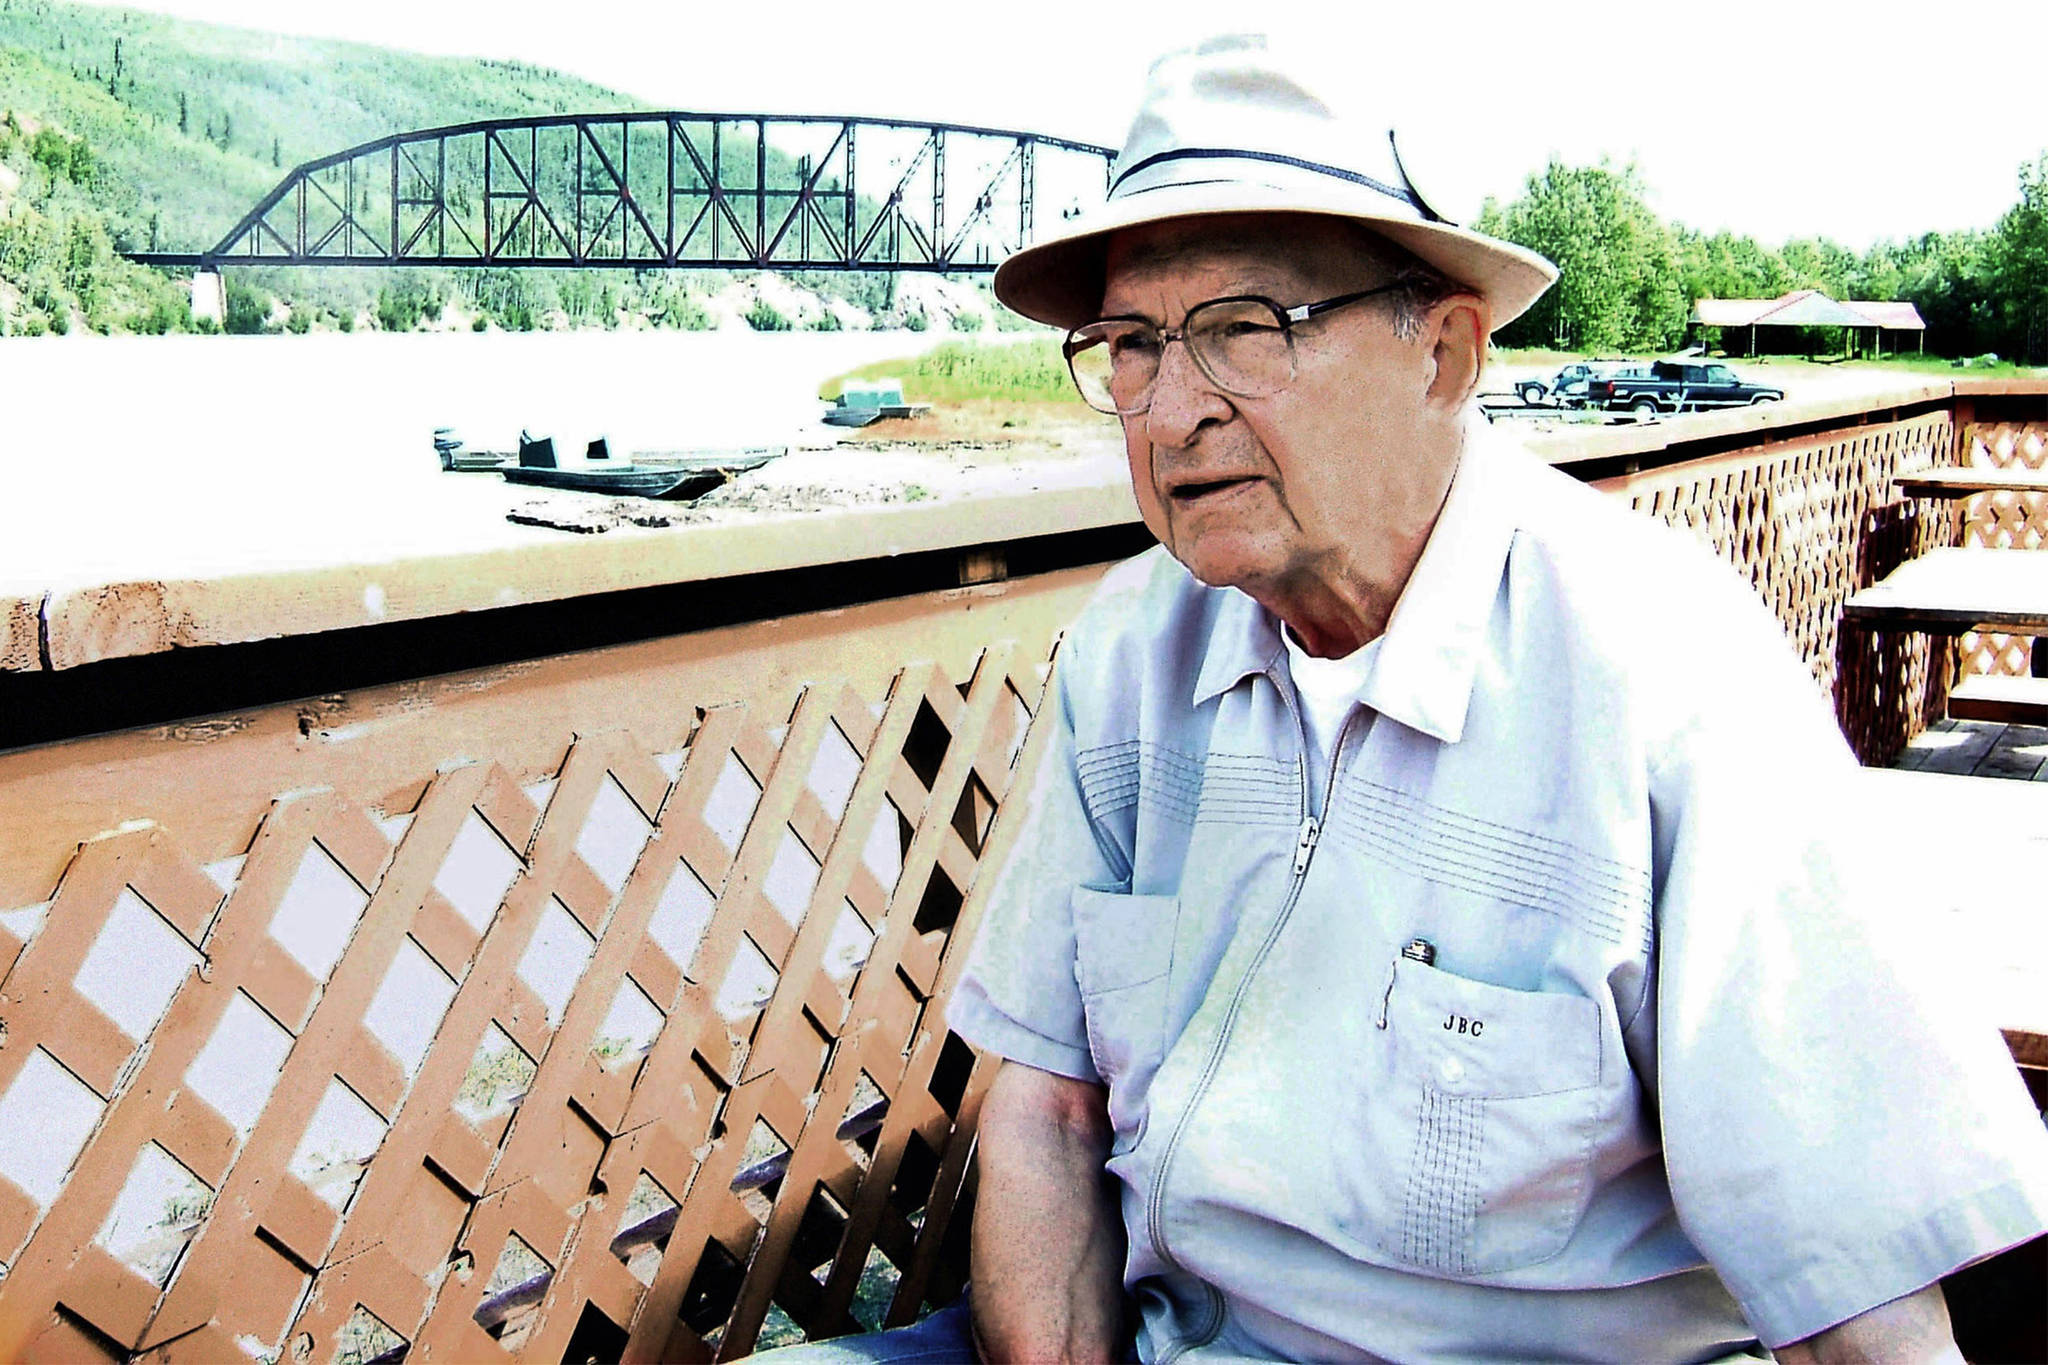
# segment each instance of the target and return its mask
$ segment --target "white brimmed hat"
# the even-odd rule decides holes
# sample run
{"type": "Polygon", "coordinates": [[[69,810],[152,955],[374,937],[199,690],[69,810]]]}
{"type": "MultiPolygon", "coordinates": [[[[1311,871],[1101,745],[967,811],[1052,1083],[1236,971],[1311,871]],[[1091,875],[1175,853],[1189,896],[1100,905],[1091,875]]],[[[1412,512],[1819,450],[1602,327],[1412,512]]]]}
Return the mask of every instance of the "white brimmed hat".
{"type": "Polygon", "coordinates": [[[1271,50],[1262,35],[1220,37],[1162,58],[1153,66],[1139,111],[1111,174],[1107,200],[1063,226],[1057,234],[1009,256],[994,276],[998,300],[1026,317],[1067,329],[1097,319],[1104,285],[1103,258],[1110,233],[1137,225],[1199,215],[1239,213],[1302,213],[1355,219],[1490,301],[1495,328],[1523,313],[1557,277],[1553,264],[1529,250],[1459,226],[1441,217],[1413,187],[1389,130],[1370,129],[1339,113],[1271,50]]]}

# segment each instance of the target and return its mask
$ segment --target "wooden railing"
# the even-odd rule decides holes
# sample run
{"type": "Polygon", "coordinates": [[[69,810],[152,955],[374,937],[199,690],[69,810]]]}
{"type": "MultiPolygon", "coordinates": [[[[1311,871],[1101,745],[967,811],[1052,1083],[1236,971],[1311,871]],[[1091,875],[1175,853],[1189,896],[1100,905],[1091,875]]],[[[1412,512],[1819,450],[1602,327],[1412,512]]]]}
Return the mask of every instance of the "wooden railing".
{"type": "MultiPolygon", "coordinates": [[[[927,510],[889,532],[967,588],[915,583],[898,560],[856,558],[857,531],[791,529],[787,545],[691,562],[737,564],[776,616],[593,643],[549,617],[524,658],[488,615],[444,619],[490,662],[409,677],[404,626],[356,629],[346,657],[391,680],[332,692],[320,636],[263,644],[262,585],[160,585],[180,630],[141,630],[116,591],[0,603],[12,715],[40,716],[38,740],[0,756],[0,1359],[711,1359],[776,1342],[908,1321],[961,1286],[975,1114],[991,1067],[946,1031],[943,1006],[1014,826],[1008,799],[1033,763],[1027,738],[1057,631],[1086,598],[1106,556],[1129,552],[1129,506],[1089,493],[1089,513],[927,510]],[[311,699],[242,702],[250,650],[311,699]],[[215,678],[224,701],[147,717],[148,697],[203,697],[215,678]],[[97,670],[123,669],[128,710],[108,710],[97,670]],[[83,733],[139,705],[149,723],[110,734],[83,733]],[[891,585],[849,605],[845,583],[865,573],[891,585]]],[[[1866,758],[1880,759],[1940,709],[1951,661],[1921,640],[1859,637],[1838,628],[1842,597],[1957,526],[1890,497],[1891,477],[1974,449],[2038,461],[2048,385],[1996,393],[1917,384],[1875,403],[1803,405],[1546,439],[1548,456],[1717,546],[1775,607],[1866,758]]],[[[2040,536],[2042,508],[1994,504],[1969,513],[1976,535],[2040,536]]],[[[470,608],[462,563],[413,617],[470,608]]],[[[278,590],[304,630],[310,600],[303,572],[278,590]]],[[[613,557],[586,600],[646,566],[613,557]]]]}

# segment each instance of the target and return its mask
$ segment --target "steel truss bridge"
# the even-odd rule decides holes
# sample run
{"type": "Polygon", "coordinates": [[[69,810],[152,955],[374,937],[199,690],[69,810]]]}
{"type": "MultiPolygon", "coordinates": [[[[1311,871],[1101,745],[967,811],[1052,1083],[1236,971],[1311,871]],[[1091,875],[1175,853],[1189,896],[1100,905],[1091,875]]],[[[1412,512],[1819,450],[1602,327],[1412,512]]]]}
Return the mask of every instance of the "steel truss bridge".
{"type": "Polygon", "coordinates": [[[1103,196],[1113,149],[1034,134],[940,123],[792,115],[648,112],[497,119],[389,135],[296,167],[217,243],[203,252],[129,252],[138,263],[212,270],[225,265],[720,268],[965,272],[989,270],[1030,238],[1042,207],[1067,215],[1103,196]]]}

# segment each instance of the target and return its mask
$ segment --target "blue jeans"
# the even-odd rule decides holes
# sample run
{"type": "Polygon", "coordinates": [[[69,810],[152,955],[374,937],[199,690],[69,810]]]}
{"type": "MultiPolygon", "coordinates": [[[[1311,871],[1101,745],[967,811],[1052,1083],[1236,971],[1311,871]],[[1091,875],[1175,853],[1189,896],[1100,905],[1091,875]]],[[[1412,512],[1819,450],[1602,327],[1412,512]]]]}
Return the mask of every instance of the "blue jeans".
{"type": "Polygon", "coordinates": [[[863,1362],[902,1363],[915,1362],[919,1365],[974,1365],[977,1359],[971,1339],[971,1309],[965,1296],[908,1327],[796,1345],[763,1353],[753,1358],[781,1365],[856,1365],[863,1362]]]}

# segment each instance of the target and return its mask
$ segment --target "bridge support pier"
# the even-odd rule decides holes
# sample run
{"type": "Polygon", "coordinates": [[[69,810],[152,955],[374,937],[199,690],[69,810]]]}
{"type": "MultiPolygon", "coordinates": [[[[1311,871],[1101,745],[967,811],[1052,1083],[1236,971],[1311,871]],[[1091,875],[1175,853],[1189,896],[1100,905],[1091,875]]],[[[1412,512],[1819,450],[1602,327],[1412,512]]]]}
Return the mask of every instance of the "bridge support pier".
{"type": "Polygon", "coordinates": [[[225,299],[223,278],[217,269],[203,268],[194,273],[191,291],[191,315],[194,320],[209,319],[217,326],[223,326],[225,319],[225,299]]]}

